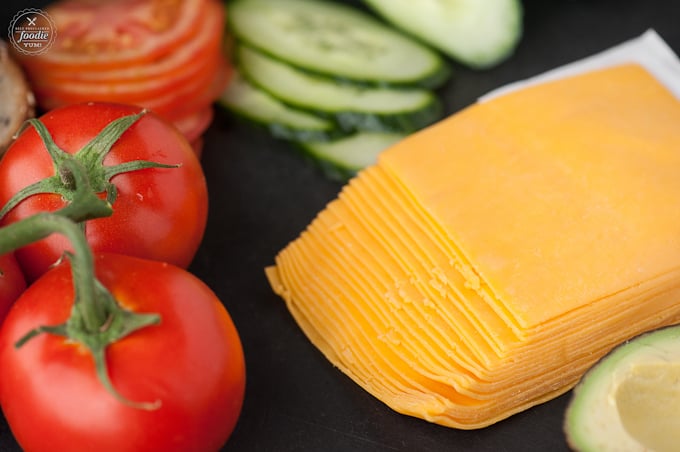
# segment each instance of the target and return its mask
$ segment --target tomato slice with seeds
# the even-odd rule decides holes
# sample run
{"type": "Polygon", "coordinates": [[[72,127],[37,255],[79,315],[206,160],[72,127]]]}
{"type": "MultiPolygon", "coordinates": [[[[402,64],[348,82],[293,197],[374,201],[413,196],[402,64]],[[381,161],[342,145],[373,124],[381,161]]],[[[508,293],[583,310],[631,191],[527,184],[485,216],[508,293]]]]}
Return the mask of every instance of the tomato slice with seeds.
{"type": "Polygon", "coordinates": [[[121,82],[114,81],[89,83],[75,80],[69,81],[40,80],[34,85],[34,89],[41,102],[45,104],[53,104],[60,106],[66,103],[77,103],[91,101],[122,102],[134,104],[145,107],[151,107],[151,101],[180,89],[188,84],[199,85],[195,82],[199,78],[206,79],[205,70],[214,71],[214,62],[207,65],[187,65],[185,70],[155,78],[121,82]]]}
{"type": "Polygon", "coordinates": [[[72,70],[108,70],[124,67],[131,64],[147,63],[177,47],[182,42],[189,40],[202,26],[201,19],[205,17],[205,0],[121,0],[110,2],[63,0],[50,6],[46,11],[54,21],[58,34],[50,50],[37,58],[27,57],[23,59],[26,64],[53,70],[68,68],[72,70]]]}
{"type": "Polygon", "coordinates": [[[197,141],[204,132],[209,126],[212,121],[214,114],[213,106],[209,106],[177,120],[173,123],[187,139],[192,144],[197,141]]]}
{"type": "Polygon", "coordinates": [[[134,105],[152,110],[178,126],[191,143],[208,127],[210,115],[206,113],[228,83],[232,70],[224,51],[225,24],[224,5],[218,0],[119,0],[115,2],[100,2],[76,0],[63,0],[48,9],[61,31],[60,39],[50,51],[23,61],[38,103],[43,110],[51,110],[68,105],[89,102],[108,102],[134,105]]]}
{"type": "Polygon", "coordinates": [[[40,103],[50,109],[69,103],[92,101],[121,102],[130,103],[149,108],[157,108],[157,98],[166,94],[172,96],[175,90],[185,91],[190,84],[196,94],[217,69],[217,60],[222,58],[222,40],[224,24],[224,17],[217,2],[209,2],[204,5],[204,18],[196,35],[188,42],[184,43],[176,50],[152,62],[109,71],[89,71],[75,70],[38,72],[33,78],[34,89],[40,103]]]}
{"type": "Polygon", "coordinates": [[[103,84],[132,85],[141,82],[149,82],[169,78],[173,75],[187,73],[196,66],[196,63],[202,61],[206,58],[214,58],[217,53],[221,53],[223,42],[221,30],[225,27],[225,21],[223,15],[218,13],[215,3],[208,3],[204,13],[205,17],[195,35],[172,50],[142,66],[132,65],[106,70],[84,70],[70,66],[52,70],[42,75],[41,82],[45,85],[70,84],[76,92],[94,89],[93,85],[103,84]]]}
{"type": "Polygon", "coordinates": [[[164,99],[159,99],[149,107],[173,122],[187,115],[200,110],[212,104],[219,96],[224,89],[231,78],[232,74],[232,69],[224,59],[220,58],[219,60],[213,62],[214,66],[207,70],[204,77],[195,80],[173,93],[169,93],[164,99]]]}

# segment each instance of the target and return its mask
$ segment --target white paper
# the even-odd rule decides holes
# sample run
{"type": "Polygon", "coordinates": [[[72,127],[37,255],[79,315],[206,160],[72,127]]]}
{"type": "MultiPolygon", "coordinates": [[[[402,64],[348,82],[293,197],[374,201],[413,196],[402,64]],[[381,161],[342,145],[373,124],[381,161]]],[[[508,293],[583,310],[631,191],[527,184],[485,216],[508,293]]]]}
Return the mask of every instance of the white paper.
{"type": "Polygon", "coordinates": [[[506,85],[492,91],[481,97],[478,101],[483,102],[498,96],[527,86],[582,73],[589,71],[626,63],[638,63],[642,65],[672,92],[680,100],[680,61],[673,51],[654,30],[650,29],[640,36],[588,57],[551,70],[533,77],[506,85]]]}

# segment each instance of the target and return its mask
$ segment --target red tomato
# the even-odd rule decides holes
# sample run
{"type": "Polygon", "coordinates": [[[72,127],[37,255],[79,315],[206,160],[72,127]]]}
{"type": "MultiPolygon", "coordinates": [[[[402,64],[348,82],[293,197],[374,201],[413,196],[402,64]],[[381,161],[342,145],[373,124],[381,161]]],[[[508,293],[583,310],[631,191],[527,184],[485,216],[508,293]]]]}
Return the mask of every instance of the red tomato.
{"type": "MultiPolygon", "coordinates": [[[[130,127],[112,147],[103,162],[107,166],[140,159],[169,164],[180,164],[179,168],[164,169],[160,168],[143,169],[114,176],[110,181],[118,188],[118,197],[113,205],[114,213],[111,217],[87,221],[87,238],[93,250],[113,252],[168,262],[185,268],[189,265],[203,237],[207,219],[208,202],[206,182],[200,163],[186,139],[173,126],[150,112],[130,127]]],[[[59,147],[72,154],[78,151],[114,119],[141,111],[138,107],[110,104],[91,103],[73,105],[51,111],[41,118],[59,147]]],[[[0,205],[4,205],[20,189],[37,181],[54,175],[53,163],[35,129],[31,127],[19,136],[0,161],[0,205]]],[[[28,279],[32,281],[56,261],[69,246],[67,240],[59,235],[54,235],[16,251],[16,256],[28,279]]],[[[41,211],[53,211],[65,205],[60,196],[52,194],[38,194],[26,199],[8,213],[2,220],[6,225],[41,211]]]]}
{"type": "Polygon", "coordinates": [[[154,410],[134,408],[115,399],[96,377],[91,354],[84,346],[59,336],[41,333],[16,350],[13,344],[26,333],[37,326],[63,323],[68,317],[72,306],[73,295],[70,266],[66,263],[54,268],[33,284],[15,304],[0,331],[0,403],[11,429],[20,445],[26,450],[111,451],[216,451],[227,441],[238,419],[244,395],[245,377],[244,357],[238,334],[227,311],[209,288],[190,273],[170,265],[118,255],[98,255],[95,260],[98,278],[114,295],[124,308],[138,312],[154,312],[161,315],[161,323],[140,329],[107,348],[109,372],[114,388],[129,400],[137,402],[160,402],[160,407],[154,410]]]}
{"type": "Polygon", "coordinates": [[[26,288],[26,284],[25,279],[13,254],[0,255],[0,324],[2,323],[7,313],[12,305],[23,292],[26,288]]]}

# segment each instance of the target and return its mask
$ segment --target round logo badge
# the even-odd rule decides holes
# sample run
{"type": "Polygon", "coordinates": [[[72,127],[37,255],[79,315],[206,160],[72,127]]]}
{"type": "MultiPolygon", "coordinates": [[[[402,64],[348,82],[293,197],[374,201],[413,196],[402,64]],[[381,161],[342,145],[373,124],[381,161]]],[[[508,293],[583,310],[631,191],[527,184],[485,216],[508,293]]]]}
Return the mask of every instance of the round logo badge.
{"type": "Polygon", "coordinates": [[[37,55],[46,52],[53,43],[56,37],[56,27],[51,17],[46,13],[39,9],[31,8],[19,11],[10,22],[9,27],[9,39],[14,47],[20,52],[29,55],[37,55]]]}

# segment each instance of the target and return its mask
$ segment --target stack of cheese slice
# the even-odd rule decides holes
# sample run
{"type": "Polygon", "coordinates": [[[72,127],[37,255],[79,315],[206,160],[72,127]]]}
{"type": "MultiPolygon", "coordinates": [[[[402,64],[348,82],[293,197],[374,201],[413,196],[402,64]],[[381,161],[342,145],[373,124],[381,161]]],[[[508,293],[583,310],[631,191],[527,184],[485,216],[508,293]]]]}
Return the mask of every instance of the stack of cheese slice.
{"type": "Polygon", "coordinates": [[[472,106],[386,150],[377,163],[356,176],[293,243],[283,249],[266,272],[274,291],[283,297],[300,327],[325,356],[358,384],[397,411],[448,426],[467,429],[483,427],[569,390],[587,368],[616,344],[643,331],[680,320],[680,103],[653,77],[638,65],[623,65],[535,86],[472,106]]]}

